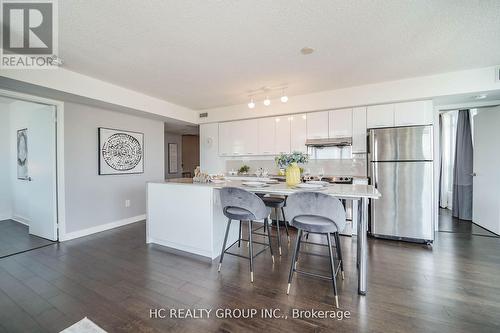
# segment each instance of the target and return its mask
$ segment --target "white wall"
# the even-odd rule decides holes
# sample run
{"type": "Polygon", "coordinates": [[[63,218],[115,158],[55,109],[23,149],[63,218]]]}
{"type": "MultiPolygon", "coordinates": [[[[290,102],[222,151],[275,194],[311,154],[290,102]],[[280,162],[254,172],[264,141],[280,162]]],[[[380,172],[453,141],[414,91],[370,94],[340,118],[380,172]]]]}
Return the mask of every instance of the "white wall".
{"type": "Polygon", "coordinates": [[[65,118],[64,122],[65,142],[65,174],[66,228],[67,238],[80,236],[93,232],[99,231],[105,225],[117,226],[124,221],[132,221],[137,218],[143,218],[146,211],[146,181],[164,180],[164,125],[162,121],[147,119],[79,104],[65,103],[65,118]],[[97,127],[107,127],[144,133],[145,157],[143,174],[102,176],[98,176],[98,154],[97,127]],[[125,200],[131,200],[131,207],[125,208],[125,200]]]}
{"type": "Polygon", "coordinates": [[[10,179],[11,170],[10,169],[10,137],[9,133],[10,123],[10,114],[8,104],[0,104],[0,221],[12,218],[12,199],[10,179]]]}
{"type": "Polygon", "coordinates": [[[182,177],[182,135],[173,133],[165,132],[165,179],[174,178],[178,178],[182,177]],[[169,159],[168,152],[168,143],[177,143],[177,150],[178,154],[177,159],[177,173],[169,173],[168,160],[169,159]]]}
{"type": "Polygon", "coordinates": [[[483,68],[442,74],[373,84],[296,96],[290,96],[288,103],[282,103],[277,99],[272,100],[271,106],[266,107],[259,101],[254,109],[248,109],[247,104],[243,104],[225,107],[206,109],[201,112],[208,112],[208,117],[199,119],[201,123],[224,121],[304,112],[311,111],[334,109],[415,100],[431,99],[435,97],[478,92],[485,92],[500,89],[500,82],[495,81],[495,67],[483,68]]]}

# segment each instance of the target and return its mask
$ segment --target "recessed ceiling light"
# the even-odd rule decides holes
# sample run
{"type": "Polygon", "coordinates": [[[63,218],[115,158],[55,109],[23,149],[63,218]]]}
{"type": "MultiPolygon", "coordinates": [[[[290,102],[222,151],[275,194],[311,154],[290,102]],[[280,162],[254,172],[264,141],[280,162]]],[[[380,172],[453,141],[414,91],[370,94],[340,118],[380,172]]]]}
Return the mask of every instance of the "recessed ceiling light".
{"type": "Polygon", "coordinates": [[[476,95],[472,97],[477,100],[484,99],[487,97],[487,94],[479,94],[481,95],[476,95]]]}
{"type": "Polygon", "coordinates": [[[313,53],[314,51],[314,49],[310,47],[303,47],[300,51],[302,55],[308,55],[313,53]]]}

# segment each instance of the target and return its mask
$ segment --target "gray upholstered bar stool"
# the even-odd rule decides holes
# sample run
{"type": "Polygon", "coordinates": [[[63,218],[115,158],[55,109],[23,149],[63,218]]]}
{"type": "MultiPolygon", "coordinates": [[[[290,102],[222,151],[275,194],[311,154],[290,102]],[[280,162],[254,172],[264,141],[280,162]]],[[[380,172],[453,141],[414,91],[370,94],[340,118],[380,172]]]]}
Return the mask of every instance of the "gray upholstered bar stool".
{"type": "Polygon", "coordinates": [[[291,226],[297,228],[298,232],[290,269],[287,290],[287,295],[289,293],[294,272],[311,276],[332,280],[336,306],[339,307],[336,280],[337,273],[339,269],[342,271],[342,277],[344,276],[340,240],[338,233],[344,229],[346,224],[346,216],[345,209],[339,199],[323,193],[315,192],[299,192],[291,195],[287,198],[287,205],[285,208],[291,226]],[[296,265],[300,249],[302,235],[304,231],[311,233],[321,234],[326,235],[329,252],[330,266],[331,276],[330,277],[300,270],[297,270],[296,265]],[[338,265],[336,269],[332,249],[331,233],[334,235],[337,253],[338,265]]]}
{"type": "Polygon", "coordinates": [[[281,211],[288,241],[290,240],[289,232],[287,222],[285,217],[284,208],[286,200],[285,198],[279,197],[265,196],[262,194],[257,194],[262,200],[266,206],[274,210],[276,227],[277,227],[277,238],[279,255],[281,256],[282,254],[281,238],[279,212],[281,211]]]}
{"type": "Polygon", "coordinates": [[[232,187],[225,187],[220,190],[220,197],[224,215],[228,217],[228,221],[223,244],[221,252],[218,270],[220,272],[223,259],[225,253],[244,258],[249,259],[250,263],[250,279],[253,284],[253,259],[269,247],[274,264],[274,259],[269,232],[268,217],[270,213],[270,208],[266,207],[262,200],[256,195],[243,189],[232,187]],[[242,238],[241,227],[242,221],[248,221],[248,241],[249,255],[248,257],[229,252],[229,249],[237,243],[239,245],[242,238]],[[264,220],[264,225],[268,231],[267,232],[268,244],[263,243],[253,240],[254,231],[252,227],[252,221],[264,220]],[[228,236],[232,220],[239,220],[239,233],[238,240],[226,248],[228,236]],[[254,243],[265,245],[266,247],[254,255],[253,248],[254,243]]]}

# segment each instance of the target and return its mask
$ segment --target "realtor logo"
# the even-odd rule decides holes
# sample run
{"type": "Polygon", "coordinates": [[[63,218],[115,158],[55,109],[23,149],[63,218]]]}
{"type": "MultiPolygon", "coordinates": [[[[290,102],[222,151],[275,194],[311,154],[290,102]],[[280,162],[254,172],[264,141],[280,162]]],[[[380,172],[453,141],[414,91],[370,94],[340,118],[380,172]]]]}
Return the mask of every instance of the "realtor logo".
{"type": "Polygon", "coordinates": [[[47,0],[43,1],[1,0],[2,35],[1,68],[21,69],[32,68],[57,68],[58,61],[57,52],[57,0],[47,0]]]}

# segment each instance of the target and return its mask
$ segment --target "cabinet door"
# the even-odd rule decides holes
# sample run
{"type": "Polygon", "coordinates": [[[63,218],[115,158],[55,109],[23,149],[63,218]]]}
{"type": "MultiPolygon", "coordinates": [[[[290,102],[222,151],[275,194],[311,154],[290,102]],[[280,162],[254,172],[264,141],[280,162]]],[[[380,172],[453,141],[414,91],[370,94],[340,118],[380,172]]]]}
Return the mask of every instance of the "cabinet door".
{"type": "Polygon", "coordinates": [[[258,121],[258,155],[273,155],[275,152],[275,123],[276,123],[274,118],[259,118],[258,121]]]}
{"type": "Polygon", "coordinates": [[[284,153],[290,153],[290,123],[289,116],[283,116],[274,118],[275,122],[275,151],[277,154],[284,153]]]}
{"type": "Polygon", "coordinates": [[[299,114],[297,115],[290,116],[290,148],[291,152],[296,151],[307,153],[307,147],[305,146],[305,142],[307,138],[307,114],[299,114]]]}
{"type": "Polygon", "coordinates": [[[259,149],[257,136],[258,134],[258,119],[247,120],[239,121],[237,126],[233,129],[234,137],[240,138],[241,142],[241,151],[238,151],[238,155],[257,155],[259,149]]]}
{"type": "Polygon", "coordinates": [[[328,110],[323,112],[315,112],[307,114],[307,138],[309,139],[328,138],[328,110]]]}
{"type": "Polygon", "coordinates": [[[394,127],[394,104],[388,104],[384,105],[369,106],[367,109],[367,128],[394,127]]]}
{"type": "Polygon", "coordinates": [[[432,124],[433,120],[432,113],[432,101],[415,101],[411,102],[399,103],[395,104],[394,118],[395,120],[395,126],[427,125],[432,124]]]}
{"type": "Polygon", "coordinates": [[[230,122],[226,122],[222,123],[219,123],[218,137],[219,149],[219,155],[224,156],[229,156],[232,154],[232,150],[233,142],[232,133],[231,129],[232,127],[230,122]]]}
{"type": "Polygon", "coordinates": [[[367,153],[367,136],[366,113],[366,107],[359,107],[352,110],[353,129],[352,140],[352,153],[367,153]]]}
{"type": "Polygon", "coordinates": [[[234,156],[243,155],[245,151],[245,137],[242,132],[244,128],[243,121],[235,121],[226,123],[232,127],[228,130],[229,134],[229,138],[231,141],[231,148],[230,155],[234,156]]]}
{"type": "Polygon", "coordinates": [[[351,137],[353,133],[353,118],[352,109],[344,109],[340,110],[335,110],[329,111],[329,138],[346,137],[351,137]]]}

